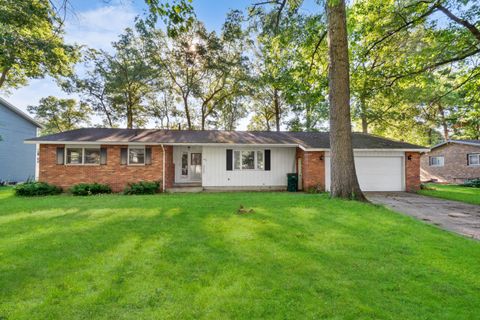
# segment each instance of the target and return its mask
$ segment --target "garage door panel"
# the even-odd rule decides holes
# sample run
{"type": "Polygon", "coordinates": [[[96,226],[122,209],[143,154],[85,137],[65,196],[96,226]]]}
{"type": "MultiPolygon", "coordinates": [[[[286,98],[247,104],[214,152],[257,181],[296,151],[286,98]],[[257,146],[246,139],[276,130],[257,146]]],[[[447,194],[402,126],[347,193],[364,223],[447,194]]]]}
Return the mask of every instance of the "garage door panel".
{"type": "MultiPolygon", "coordinates": [[[[394,156],[390,157],[357,157],[355,159],[355,164],[360,187],[364,191],[404,191],[403,170],[403,157],[394,156]]],[[[326,187],[328,191],[330,188],[330,158],[326,157],[326,187]]]]}

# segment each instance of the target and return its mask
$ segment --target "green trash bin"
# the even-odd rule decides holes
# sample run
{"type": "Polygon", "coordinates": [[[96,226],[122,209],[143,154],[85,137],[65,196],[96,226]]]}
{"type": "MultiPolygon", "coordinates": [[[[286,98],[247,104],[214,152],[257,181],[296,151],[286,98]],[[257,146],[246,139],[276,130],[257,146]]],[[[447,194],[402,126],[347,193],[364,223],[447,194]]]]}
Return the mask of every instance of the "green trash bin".
{"type": "Polygon", "coordinates": [[[294,173],[288,173],[287,176],[287,190],[290,192],[297,192],[298,190],[298,174],[294,173]]]}

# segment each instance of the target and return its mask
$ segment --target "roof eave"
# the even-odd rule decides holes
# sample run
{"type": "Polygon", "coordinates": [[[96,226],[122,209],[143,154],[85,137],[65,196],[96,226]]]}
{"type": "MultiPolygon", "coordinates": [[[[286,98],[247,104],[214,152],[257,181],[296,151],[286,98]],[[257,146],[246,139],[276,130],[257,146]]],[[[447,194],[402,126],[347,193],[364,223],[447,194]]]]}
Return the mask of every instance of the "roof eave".
{"type": "Polygon", "coordinates": [[[7,107],[7,108],[21,117],[34,125],[38,128],[42,129],[45,127],[27,114],[7,101],[4,99],[0,97],[0,103],[7,107]]]}

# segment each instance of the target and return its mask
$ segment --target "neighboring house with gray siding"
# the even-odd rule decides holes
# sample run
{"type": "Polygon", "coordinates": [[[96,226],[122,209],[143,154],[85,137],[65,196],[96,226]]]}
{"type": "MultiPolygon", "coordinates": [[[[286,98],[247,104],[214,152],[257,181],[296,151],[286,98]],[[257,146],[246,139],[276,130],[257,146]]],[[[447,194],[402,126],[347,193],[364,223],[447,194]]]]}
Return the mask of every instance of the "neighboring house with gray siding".
{"type": "Polygon", "coordinates": [[[37,132],[41,125],[22,111],[0,97],[0,182],[19,182],[35,178],[36,174],[36,149],[35,145],[24,144],[24,140],[33,136],[37,136],[37,132]]]}
{"type": "Polygon", "coordinates": [[[421,181],[433,181],[441,183],[463,183],[468,180],[480,178],[480,140],[448,140],[448,141],[432,147],[430,152],[423,154],[421,158],[421,181]]]}

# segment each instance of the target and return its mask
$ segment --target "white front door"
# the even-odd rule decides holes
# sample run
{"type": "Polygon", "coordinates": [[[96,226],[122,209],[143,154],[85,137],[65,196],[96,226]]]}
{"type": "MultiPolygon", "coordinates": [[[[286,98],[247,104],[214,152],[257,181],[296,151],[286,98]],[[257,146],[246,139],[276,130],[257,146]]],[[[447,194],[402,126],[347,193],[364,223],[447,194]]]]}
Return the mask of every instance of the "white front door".
{"type": "Polygon", "coordinates": [[[175,183],[181,183],[198,182],[202,181],[202,147],[192,146],[193,147],[181,146],[174,146],[173,155],[174,153],[175,177],[175,183]]]}

